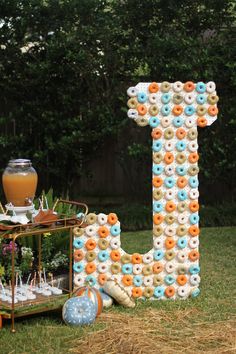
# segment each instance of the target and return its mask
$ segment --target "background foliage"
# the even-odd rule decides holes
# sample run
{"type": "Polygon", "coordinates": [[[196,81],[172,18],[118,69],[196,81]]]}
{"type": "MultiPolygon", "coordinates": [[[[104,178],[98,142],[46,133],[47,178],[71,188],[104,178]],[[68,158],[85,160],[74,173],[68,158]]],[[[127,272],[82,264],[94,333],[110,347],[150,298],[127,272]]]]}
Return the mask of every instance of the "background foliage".
{"type": "MultiPolygon", "coordinates": [[[[0,5],[0,110],[0,163],[3,168],[11,157],[26,156],[32,159],[40,174],[41,185],[47,190],[52,184],[57,194],[65,194],[71,191],[78,178],[84,174],[89,175],[90,171],[84,166],[95,156],[99,156],[100,149],[112,136],[119,141],[130,129],[131,125],[126,115],[126,88],[141,81],[164,81],[189,80],[215,81],[220,99],[219,107],[220,111],[219,120],[211,127],[200,132],[202,158],[201,165],[204,202],[211,203],[211,193],[220,202],[224,200],[232,201],[234,197],[236,175],[235,170],[236,111],[233,94],[236,84],[236,74],[234,58],[235,48],[235,3],[227,0],[178,0],[150,0],[145,2],[140,0],[25,0],[1,0],[0,5]]],[[[137,169],[142,168],[148,160],[146,143],[134,144],[127,140],[116,156],[127,178],[128,183],[132,184],[134,173],[129,167],[130,160],[136,159],[137,169]]]]}

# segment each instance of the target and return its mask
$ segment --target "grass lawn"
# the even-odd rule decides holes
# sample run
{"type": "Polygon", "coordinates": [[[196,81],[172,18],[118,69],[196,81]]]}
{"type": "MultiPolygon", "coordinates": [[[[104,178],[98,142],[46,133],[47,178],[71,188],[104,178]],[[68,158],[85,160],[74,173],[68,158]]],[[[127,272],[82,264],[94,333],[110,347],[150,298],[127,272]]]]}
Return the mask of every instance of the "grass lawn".
{"type": "MultiPolygon", "coordinates": [[[[146,354],[155,353],[236,353],[236,243],[236,227],[228,228],[206,228],[201,230],[201,293],[198,298],[181,301],[153,301],[139,302],[134,310],[126,309],[116,306],[104,312],[101,317],[97,319],[94,325],[82,328],[71,328],[63,324],[60,313],[50,313],[16,320],[16,334],[10,334],[10,321],[4,321],[4,326],[0,333],[0,354],[40,353],[44,354],[57,353],[97,353],[116,354],[144,353],[140,351],[141,346],[146,354]]],[[[131,252],[141,252],[148,249],[150,245],[150,231],[126,233],[122,234],[122,245],[125,250],[131,252]]]]}

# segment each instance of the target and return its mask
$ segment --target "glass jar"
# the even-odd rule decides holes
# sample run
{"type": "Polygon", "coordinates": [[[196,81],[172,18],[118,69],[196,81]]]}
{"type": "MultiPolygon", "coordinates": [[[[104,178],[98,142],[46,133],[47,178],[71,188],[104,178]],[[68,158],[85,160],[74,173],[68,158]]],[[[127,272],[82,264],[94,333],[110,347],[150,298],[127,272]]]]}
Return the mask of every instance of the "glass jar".
{"type": "Polygon", "coordinates": [[[26,159],[17,159],[8,161],[8,165],[4,171],[2,178],[3,187],[6,198],[8,203],[11,203],[15,206],[27,206],[31,205],[35,196],[37,185],[38,177],[36,172],[32,165],[31,161],[26,159]]]}

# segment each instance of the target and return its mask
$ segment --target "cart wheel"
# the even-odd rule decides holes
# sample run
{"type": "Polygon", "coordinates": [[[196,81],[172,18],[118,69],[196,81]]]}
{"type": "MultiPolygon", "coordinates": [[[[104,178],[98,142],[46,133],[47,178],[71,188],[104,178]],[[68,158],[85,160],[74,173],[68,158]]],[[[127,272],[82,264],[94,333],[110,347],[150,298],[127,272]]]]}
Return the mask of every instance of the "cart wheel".
{"type": "Polygon", "coordinates": [[[2,329],[2,316],[0,314],[0,329],[2,329]]]}

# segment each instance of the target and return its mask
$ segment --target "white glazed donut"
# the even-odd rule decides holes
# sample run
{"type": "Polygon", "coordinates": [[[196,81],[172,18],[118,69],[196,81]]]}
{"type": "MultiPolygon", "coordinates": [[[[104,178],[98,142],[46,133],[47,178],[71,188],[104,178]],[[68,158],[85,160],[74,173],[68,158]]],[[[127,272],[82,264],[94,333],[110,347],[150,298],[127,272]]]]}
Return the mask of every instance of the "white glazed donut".
{"type": "Polygon", "coordinates": [[[84,276],[80,275],[81,274],[76,274],[74,277],[74,285],[77,287],[79,287],[83,285],[84,283],[84,276]]]}
{"type": "Polygon", "coordinates": [[[138,111],[134,109],[129,109],[127,113],[128,117],[131,119],[137,119],[138,117],[138,111]]]}
{"type": "Polygon", "coordinates": [[[166,230],[164,231],[166,235],[171,237],[175,235],[176,231],[174,227],[172,226],[168,226],[164,229],[166,230]]]}
{"type": "Polygon", "coordinates": [[[188,220],[189,217],[187,213],[182,213],[180,214],[179,214],[177,219],[179,224],[185,224],[189,221],[188,220]]]}
{"type": "Polygon", "coordinates": [[[195,98],[193,93],[187,93],[186,95],[185,93],[184,100],[187,104],[190,104],[194,102],[194,98],[195,98]]]}
{"type": "Polygon", "coordinates": [[[99,273],[107,273],[108,271],[108,265],[104,263],[100,263],[97,267],[99,273]]]}
{"type": "Polygon", "coordinates": [[[149,100],[151,104],[156,104],[157,102],[158,97],[157,94],[153,93],[152,92],[149,96],[149,100]]]}
{"type": "Polygon", "coordinates": [[[198,145],[196,141],[191,141],[190,143],[189,141],[188,148],[190,152],[194,152],[198,150],[198,145]]]}
{"type": "Polygon", "coordinates": [[[173,165],[167,165],[165,168],[165,174],[168,176],[170,176],[174,174],[175,170],[173,165]]]}
{"type": "Polygon", "coordinates": [[[212,93],[216,90],[216,86],[214,82],[213,81],[209,81],[206,85],[206,90],[208,93],[212,93]]]}
{"type": "Polygon", "coordinates": [[[192,189],[189,191],[189,195],[190,199],[195,199],[193,200],[198,199],[199,195],[199,191],[196,189],[192,189]]]}
{"type": "Polygon", "coordinates": [[[146,276],[143,278],[143,282],[145,286],[152,286],[153,284],[153,276],[146,276]]]}
{"type": "Polygon", "coordinates": [[[96,226],[93,225],[89,225],[85,228],[85,232],[88,237],[94,237],[96,234],[97,229],[96,226]]]}
{"type": "Polygon", "coordinates": [[[120,240],[116,237],[112,239],[111,238],[110,245],[112,249],[116,249],[120,248],[121,244],[120,240]]]}
{"type": "Polygon", "coordinates": [[[169,272],[169,274],[174,272],[175,270],[175,266],[173,262],[167,262],[165,266],[165,269],[168,274],[169,272]]]}
{"type": "Polygon", "coordinates": [[[174,191],[170,189],[171,190],[167,190],[165,194],[165,198],[168,200],[172,200],[174,197],[174,191]]]}
{"type": "Polygon", "coordinates": [[[189,247],[192,249],[198,248],[199,244],[199,238],[197,237],[192,237],[191,239],[190,237],[189,243],[189,247]]]}
{"type": "Polygon", "coordinates": [[[100,225],[105,225],[107,222],[107,215],[102,213],[100,213],[99,215],[98,213],[97,220],[100,225]]]}
{"type": "Polygon", "coordinates": [[[183,83],[179,81],[178,81],[174,83],[173,84],[173,90],[176,92],[180,92],[183,88],[183,83]]]}
{"type": "Polygon", "coordinates": [[[161,119],[161,123],[162,127],[166,128],[167,127],[171,124],[171,118],[169,117],[164,117],[161,119]]]}
{"type": "Polygon", "coordinates": [[[143,263],[148,264],[152,262],[153,260],[153,255],[150,253],[146,253],[148,254],[144,254],[143,257],[143,263]]]}
{"type": "Polygon", "coordinates": [[[187,261],[188,257],[188,255],[184,250],[180,250],[177,255],[177,257],[179,261],[179,262],[183,263],[187,261]]]}
{"type": "Polygon", "coordinates": [[[172,151],[174,148],[174,142],[172,141],[166,141],[165,146],[165,150],[168,151],[172,151]]]}
{"type": "Polygon", "coordinates": [[[186,117],[185,122],[186,127],[190,128],[191,127],[195,124],[196,119],[195,119],[192,117],[186,117]]]}
{"type": "Polygon", "coordinates": [[[200,282],[200,276],[198,274],[195,274],[191,275],[189,280],[191,284],[191,285],[195,286],[199,284],[200,282]]]}
{"type": "Polygon", "coordinates": [[[140,264],[134,264],[133,267],[133,272],[136,276],[137,275],[142,273],[142,265],[140,264]]]}
{"type": "Polygon", "coordinates": [[[157,249],[161,249],[163,246],[163,241],[159,239],[161,238],[155,238],[154,241],[154,248],[157,249]]]}
{"type": "Polygon", "coordinates": [[[183,298],[187,297],[189,293],[188,289],[186,289],[188,288],[184,286],[180,286],[177,291],[179,296],[183,298]]]}
{"type": "Polygon", "coordinates": [[[129,87],[127,91],[127,95],[130,97],[135,97],[137,95],[138,91],[136,87],[129,87]]]}

